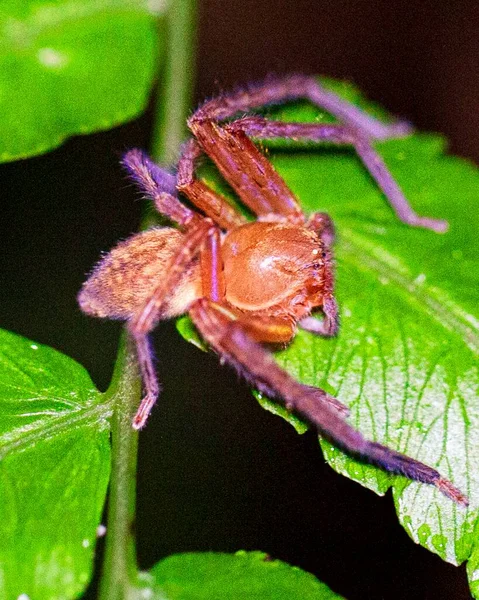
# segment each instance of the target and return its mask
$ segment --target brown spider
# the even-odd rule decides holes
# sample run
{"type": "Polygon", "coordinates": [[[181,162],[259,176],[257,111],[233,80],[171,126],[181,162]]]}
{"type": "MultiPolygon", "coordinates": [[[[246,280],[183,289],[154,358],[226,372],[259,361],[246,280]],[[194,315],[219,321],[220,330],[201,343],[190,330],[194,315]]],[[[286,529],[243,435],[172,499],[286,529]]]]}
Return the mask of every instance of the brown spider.
{"type": "Polygon", "coordinates": [[[156,165],[138,149],[128,152],[122,161],[145,194],[154,201],[156,209],[179,227],[152,228],[123,241],[99,262],[79,293],[80,308],[87,314],[126,321],[136,344],[145,393],[132,425],[136,430],[143,427],[160,391],[148,336],[158,321],[188,313],[201,335],[221,358],[238,369],[256,388],[283,401],[288,409],[302,416],[324,436],[351,454],[416,481],[432,484],[459,504],[468,505],[468,499],[434,469],[375,442],[368,441],[345,421],[349,409],[321,389],[301,384],[279,367],[262,343],[288,343],[299,326],[323,337],[338,333],[338,311],[334,296],[331,245],[335,236],[332,222],[326,213],[304,214],[293,193],[249,137],[304,139],[352,146],[403,222],[441,232],[446,230],[448,223],[416,215],[369,140],[406,135],[411,129],[404,123],[383,124],[323,88],[314,77],[293,75],[268,81],[205,102],[187,122],[194,137],[185,144],[178,165],[176,178],[156,165]],[[335,124],[277,122],[255,115],[232,120],[233,116],[264,106],[305,97],[340,120],[335,124]],[[194,176],[195,164],[202,152],[209,156],[243,203],[259,218],[249,223],[227,200],[194,176]],[[191,210],[177,199],[179,191],[204,215],[191,210]],[[321,309],[322,322],[311,317],[311,311],[321,309]]]}

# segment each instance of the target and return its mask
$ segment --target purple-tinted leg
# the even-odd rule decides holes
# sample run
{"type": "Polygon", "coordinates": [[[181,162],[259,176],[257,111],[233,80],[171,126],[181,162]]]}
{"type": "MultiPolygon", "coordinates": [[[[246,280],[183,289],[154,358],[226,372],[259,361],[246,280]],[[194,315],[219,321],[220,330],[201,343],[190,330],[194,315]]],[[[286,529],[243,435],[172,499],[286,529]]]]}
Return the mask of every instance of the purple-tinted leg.
{"type": "Polygon", "coordinates": [[[147,185],[149,194],[159,189],[176,197],[176,176],[162,168],[151,160],[145,153],[138,149],[132,149],[125,154],[122,160],[122,164],[129,172],[132,179],[137,182],[139,186],[146,190],[147,185]]]}
{"type": "Polygon", "coordinates": [[[153,360],[154,355],[150,338],[147,334],[137,334],[132,332],[136,347],[137,354],[144,391],[140,405],[133,419],[133,429],[140,429],[144,426],[149,415],[161,391],[161,387],[158,380],[153,360]]]}
{"type": "Polygon", "coordinates": [[[269,104],[278,104],[303,98],[309,100],[320,108],[325,110],[347,125],[362,132],[365,136],[377,139],[384,139],[408,135],[413,130],[409,124],[402,122],[384,123],[369,115],[321,85],[318,78],[299,74],[293,74],[283,77],[271,77],[262,82],[235,91],[229,94],[225,94],[206,102],[193,114],[189,121],[190,126],[197,121],[212,120],[219,121],[230,118],[239,113],[244,113],[269,104]]]}
{"type": "Polygon", "coordinates": [[[352,104],[339,97],[338,95],[328,90],[321,86],[316,78],[307,78],[304,84],[306,88],[306,92],[305,96],[313,103],[336,117],[345,124],[359,130],[366,136],[381,140],[397,137],[403,137],[411,134],[413,130],[411,124],[404,121],[398,121],[390,123],[385,123],[376,119],[352,104]]]}
{"type": "Polygon", "coordinates": [[[229,363],[236,367],[254,386],[268,394],[282,400],[288,409],[302,416],[315,427],[325,437],[351,454],[377,465],[387,471],[405,476],[413,480],[433,485],[445,495],[460,505],[467,506],[469,502],[466,497],[436,470],[414,459],[399,453],[378,443],[365,439],[360,432],[351,427],[326,399],[327,394],[322,390],[300,384],[278,365],[267,351],[249,337],[238,322],[229,320],[221,307],[210,302],[206,299],[199,299],[190,308],[190,314],[197,328],[210,345],[229,363]]]}
{"type": "Polygon", "coordinates": [[[162,310],[165,300],[169,297],[170,290],[175,289],[186,267],[199,253],[208,237],[215,233],[216,228],[209,219],[204,219],[193,225],[184,235],[184,243],[172,257],[170,262],[160,280],[159,284],[154,288],[144,304],[128,323],[128,329],[136,343],[138,359],[145,391],[142,401],[133,421],[133,427],[138,430],[144,426],[153,406],[157,399],[160,390],[153,362],[153,356],[148,335],[162,315],[162,310]]]}
{"type": "Polygon", "coordinates": [[[180,225],[184,226],[198,218],[195,212],[189,209],[180,202],[176,196],[176,177],[161,168],[152,161],[148,156],[138,149],[132,149],[124,157],[122,163],[127,170],[130,176],[147,196],[154,201],[156,208],[159,212],[180,225]]]}
{"type": "Polygon", "coordinates": [[[324,260],[327,267],[323,275],[324,295],[322,310],[324,317],[320,320],[312,316],[308,316],[302,319],[299,323],[301,328],[317,335],[325,337],[331,337],[337,334],[339,326],[339,321],[338,306],[334,294],[334,283],[333,262],[331,252],[331,247],[335,238],[335,233],[333,221],[327,213],[322,212],[312,213],[305,226],[317,233],[320,237],[324,244],[324,260]]]}
{"type": "Polygon", "coordinates": [[[302,329],[323,337],[332,337],[337,334],[339,327],[339,321],[338,308],[334,295],[330,294],[325,297],[322,308],[324,316],[321,320],[311,316],[305,317],[299,321],[299,325],[302,329]]]}
{"type": "Polygon", "coordinates": [[[382,159],[372,146],[368,139],[344,125],[330,124],[289,123],[270,121],[262,117],[248,117],[238,120],[226,126],[226,129],[233,131],[242,131],[249,135],[262,139],[271,138],[290,138],[296,140],[307,140],[353,146],[367,169],[387,198],[399,219],[408,225],[423,227],[441,233],[446,231],[448,227],[447,221],[418,216],[412,208],[382,159]]]}
{"type": "Polygon", "coordinates": [[[306,227],[316,232],[320,237],[327,248],[331,247],[335,239],[335,229],[334,224],[330,216],[324,212],[316,212],[311,215],[306,223],[306,227]]]}

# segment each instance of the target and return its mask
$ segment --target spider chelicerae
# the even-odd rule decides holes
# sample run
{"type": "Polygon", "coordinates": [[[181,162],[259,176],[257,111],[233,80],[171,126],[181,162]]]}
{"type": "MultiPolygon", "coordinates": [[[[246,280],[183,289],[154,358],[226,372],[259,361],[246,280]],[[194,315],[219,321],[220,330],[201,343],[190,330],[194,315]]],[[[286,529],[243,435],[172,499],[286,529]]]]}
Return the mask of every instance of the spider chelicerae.
{"type": "Polygon", "coordinates": [[[332,262],[333,224],[327,213],[304,214],[297,199],[263,153],[250,139],[283,138],[324,142],[352,147],[385,195],[399,219],[405,223],[442,232],[447,229],[447,222],[416,215],[370,141],[403,136],[410,132],[410,126],[401,122],[383,124],[323,87],[316,78],[297,74],[265,81],[207,101],[187,121],[193,136],[184,146],[174,175],[162,169],[139,150],[130,150],[122,162],[145,195],[153,200],[158,211],[178,227],[155,227],[121,242],[98,263],[79,294],[80,309],[91,315],[127,321],[129,331],[135,340],[145,393],[132,425],[138,430],[144,426],[160,390],[153,362],[149,334],[159,321],[187,313],[201,335],[223,360],[237,368],[255,388],[281,401],[339,447],[385,469],[417,481],[432,484],[457,503],[467,505],[468,499],[434,469],[362,436],[347,422],[348,408],[323,390],[300,383],[279,367],[263,344],[288,344],[299,326],[320,336],[334,336],[338,330],[338,310],[334,294],[334,278],[332,262]],[[269,120],[257,114],[246,114],[265,105],[305,98],[337,118],[337,123],[291,123],[269,120]],[[202,154],[208,155],[244,205],[258,218],[251,223],[223,197],[195,176],[195,165],[202,154]],[[183,194],[200,213],[182,203],[177,194],[183,194]],[[311,316],[313,310],[323,314],[322,321],[311,316]]]}

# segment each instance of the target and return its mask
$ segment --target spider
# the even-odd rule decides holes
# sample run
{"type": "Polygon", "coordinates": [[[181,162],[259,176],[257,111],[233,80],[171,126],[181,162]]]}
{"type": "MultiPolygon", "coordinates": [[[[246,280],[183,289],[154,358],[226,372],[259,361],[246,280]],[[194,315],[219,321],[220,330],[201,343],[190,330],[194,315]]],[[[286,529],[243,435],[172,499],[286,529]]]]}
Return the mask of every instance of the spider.
{"type": "Polygon", "coordinates": [[[283,402],[287,408],[307,420],[320,434],[352,455],[416,481],[431,484],[459,504],[467,506],[468,499],[434,469],[378,443],[367,440],[346,421],[348,409],[324,390],[299,383],[278,365],[263,344],[286,344],[293,338],[298,326],[320,336],[334,336],[338,330],[338,310],[334,295],[334,279],[332,262],[333,224],[327,213],[304,214],[296,197],[251,139],[286,138],[352,146],[402,222],[440,232],[447,230],[447,222],[416,215],[369,140],[408,135],[411,126],[401,122],[381,123],[324,88],[316,78],[295,74],[249,86],[205,102],[187,121],[193,137],[184,144],[175,176],[159,167],[138,149],[130,150],[122,162],[146,196],[153,200],[158,211],[178,227],[154,227],[121,242],[99,262],[83,286],[78,298],[82,312],[99,317],[124,320],[135,342],[145,393],[132,424],[135,429],[142,429],[160,392],[148,335],[159,321],[188,313],[200,334],[223,361],[233,366],[257,389],[283,402]],[[269,120],[257,114],[247,115],[252,109],[304,98],[338,118],[338,123],[289,123],[269,120]],[[245,206],[258,218],[250,222],[223,197],[195,176],[195,165],[202,154],[209,156],[245,206]],[[177,194],[182,193],[200,213],[182,203],[177,194]],[[311,316],[312,311],[322,311],[322,321],[311,316]]]}

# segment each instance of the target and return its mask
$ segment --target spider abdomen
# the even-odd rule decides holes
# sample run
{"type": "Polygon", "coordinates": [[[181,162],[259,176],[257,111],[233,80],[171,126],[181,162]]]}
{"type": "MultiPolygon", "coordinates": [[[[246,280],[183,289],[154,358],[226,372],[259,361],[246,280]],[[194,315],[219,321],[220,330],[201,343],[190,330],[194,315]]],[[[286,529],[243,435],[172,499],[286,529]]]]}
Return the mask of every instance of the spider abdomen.
{"type": "MultiPolygon", "coordinates": [[[[81,308],[86,314],[113,319],[128,320],[141,308],[167,271],[171,257],[183,244],[183,234],[177,230],[165,227],[149,229],[121,242],[97,264],[80,291],[78,299],[81,308]]],[[[198,259],[194,259],[184,272],[177,287],[166,301],[162,310],[162,318],[169,318],[184,313],[195,299],[201,295],[201,283],[198,259]]]]}
{"type": "MultiPolygon", "coordinates": [[[[270,307],[283,304],[294,298],[308,296],[313,290],[316,297],[321,288],[323,264],[322,242],[313,231],[284,222],[254,222],[236,228],[227,234],[223,242],[222,253],[226,286],[226,300],[231,304],[245,311],[260,311],[270,307]]],[[[315,298],[313,305],[319,304],[315,298]]]]}

